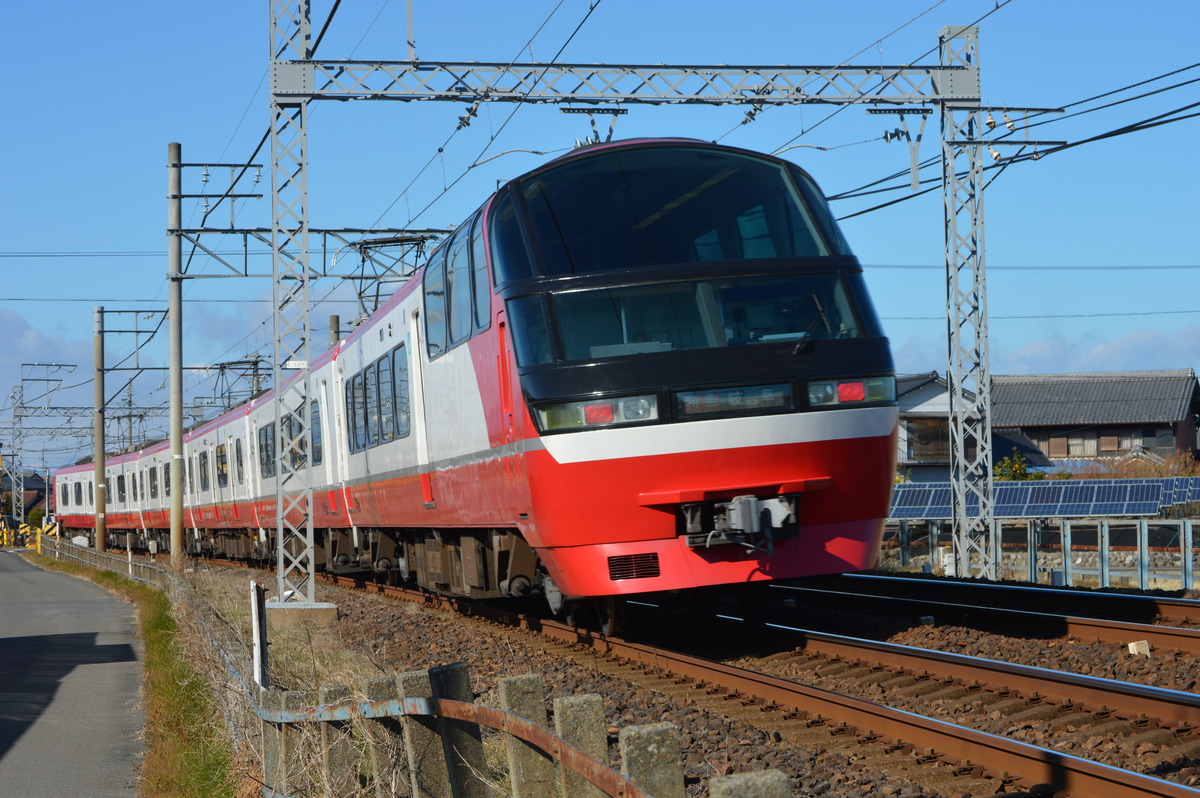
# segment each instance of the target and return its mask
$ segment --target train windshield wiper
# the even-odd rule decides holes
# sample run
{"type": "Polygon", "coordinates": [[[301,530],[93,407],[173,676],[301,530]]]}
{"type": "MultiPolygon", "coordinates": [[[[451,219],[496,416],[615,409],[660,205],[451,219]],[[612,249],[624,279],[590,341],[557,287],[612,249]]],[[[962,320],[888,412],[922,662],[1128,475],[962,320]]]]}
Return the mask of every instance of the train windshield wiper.
{"type": "Polygon", "coordinates": [[[817,314],[802,337],[797,343],[793,349],[792,354],[795,357],[807,350],[814,339],[813,335],[816,331],[819,324],[823,324],[826,329],[827,335],[832,335],[832,330],[822,305],[815,293],[812,298],[817,310],[817,314]]]}

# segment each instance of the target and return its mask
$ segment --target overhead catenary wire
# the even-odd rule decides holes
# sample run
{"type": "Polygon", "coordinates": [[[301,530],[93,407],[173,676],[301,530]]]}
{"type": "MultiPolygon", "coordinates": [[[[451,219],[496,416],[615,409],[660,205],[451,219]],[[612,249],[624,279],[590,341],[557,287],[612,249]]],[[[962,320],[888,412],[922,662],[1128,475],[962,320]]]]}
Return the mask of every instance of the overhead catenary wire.
{"type": "MultiPolygon", "coordinates": [[[[413,223],[438,202],[474,168],[521,108],[522,104],[518,102],[497,130],[490,132],[488,141],[469,166],[465,169],[437,195],[415,214],[410,217],[409,224],[413,223]]],[[[539,84],[549,69],[556,63],[563,52],[590,18],[603,0],[593,0],[589,5],[587,12],[552,58],[546,65],[538,76],[530,85],[525,97],[539,84]]]]}
{"type": "MultiPolygon", "coordinates": [[[[1200,81],[1196,79],[1174,84],[1152,92],[1147,92],[1115,102],[1065,115],[1056,115],[1039,122],[1031,122],[1021,125],[1023,129],[1058,123],[1070,118],[1075,118],[1185,87],[1200,81]]],[[[908,182],[871,191],[867,190],[890,181],[908,177],[910,170],[904,169],[895,172],[854,189],[843,191],[829,197],[830,200],[840,200],[869,194],[903,190],[911,186],[908,182]]],[[[1150,84],[1199,67],[1200,63],[1195,63],[1081,100],[1059,106],[1064,109],[1072,108],[1150,84]]],[[[940,156],[933,156],[921,162],[919,168],[923,170],[940,164],[940,156]]],[[[1017,131],[1007,131],[996,138],[1003,141],[1012,137],[1017,131]]],[[[1038,160],[1048,153],[1068,148],[1064,146],[1053,150],[1043,150],[1038,153],[1038,160]]],[[[1035,118],[1049,113],[1040,111],[1031,115],[1035,118]]],[[[927,183],[939,181],[940,177],[935,180],[921,181],[927,183]]],[[[1026,157],[1031,160],[1035,159],[1032,153],[1026,157]]],[[[1083,141],[1070,145],[1076,146],[1083,141]]]]}
{"type": "MultiPolygon", "coordinates": [[[[1196,268],[1195,266],[1184,265],[1180,266],[1167,266],[1149,267],[1152,268],[1196,268]]],[[[194,299],[196,300],[189,300],[189,302],[206,302],[215,303],[223,300],[220,300],[194,299]]],[[[326,20],[326,24],[322,31],[321,35],[323,36],[326,29],[328,29],[329,22],[332,18],[332,13],[331,11],[330,18],[326,20]]],[[[270,300],[244,300],[246,302],[251,303],[265,303],[270,300]]],[[[1072,146],[1078,146],[1083,143],[1086,143],[1086,141],[1099,140],[1098,136],[1097,138],[1082,141],[1074,143],[1072,146]]],[[[443,195],[447,189],[448,190],[453,188],[454,183],[448,185],[443,188],[443,195]]],[[[1147,268],[1145,267],[1093,267],[1096,268],[1147,268]]],[[[998,174],[1004,170],[1001,168],[997,168],[991,173],[994,175],[998,174]]],[[[989,266],[989,270],[998,270],[1004,268],[999,266],[989,266]]],[[[1040,122],[1037,124],[1050,124],[1057,120],[1052,119],[1045,122],[1040,122]]],[[[1104,95],[1098,95],[1102,97],[1118,92],[1123,90],[1115,90],[1112,92],[1107,93],[1104,95]]],[[[112,302],[127,301],[125,300],[117,300],[99,300],[102,301],[108,301],[112,302]]],[[[1079,115],[1091,112],[1090,108],[1089,110],[1081,111],[1079,115]]],[[[407,188],[411,188],[415,183],[415,178],[414,182],[409,184],[407,188]]],[[[1133,98],[1129,98],[1129,99],[1121,101],[1124,102],[1131,102],[1133,98]]],[[[256,151],[256,155],[251,157],[248,162],[253,160],[257,155],[257,149],[256,151]]],[[[924,268],[922,267],[895,267],[898,268],[924,268]]],[[[94,301],[92,300],[65,300],[68,301],[94,301]]],[[[422,210],[423,213],[428,211],[429,206],[426,206],[426,208],[422,210]]],[[[435,158],[442,153],[436,153],[431,157],[435,158]]],[[[494,140],[493,136],[493,141],[489,141],[488,146],[491,146],[494,140]]],[[[441,194],[439,197],[435,198],[434,202],[441,198],[441,194]]],[[[932,268],[944,268],[939,266],[929,267],[932,268]]],[[[872,45],[868,45],[868,48],[864,48],[862,52],[869,48],[872,45]]],[[[4,257],[6,255],[0,254],[0,257],[4,257]]],[[[1113,103],[1113,105],[1117,105],[1121,103],[1113,103]]],[[[234,300],[238,302],[242,302],[242,300],[234,300]]],[[[1087,314],[1090,315],[1099,315],[1097,314],[1087,314]]],[[[1078,101],[1082,103],[1087,101],[1078,101]]],[[[337,7],[335,4],[335,12],[337,7]]],[[[1012,163],[1011,159],[1008,163],[1012,163]]],[[[340,301],[336,299],[332,301],[340,301]]],[[[893,190],[891,189],[884,189],[887,190],[893,190]]],[[[1013,267],[1016,268],[1022,268],[1020,267],[1013,267]]],[[[1162,90],[1166,92],[1166,89],[1162,90]]],[[[1073,113],[1072,116],[1076,116],[1073,113]]],[[[840,146],[846,146],[845,144],[840,146]]],[[[472,167],[468,167],[469,170],[472,167]]],[[[434,203],[430,203],[431,206],[434,203]]],[[[457,179],[455,182],[458,183],[457,179]]],[[[260,148],[262,145],[260,143],[260,148]]],[[[49,255],[46,257],[50,257],[49,255]]],[[[318,41],[319,43],[319,36],[318,41]]],[[[264,140],[265,143],[265,137],[264,140]]],[[[486,147],[485,150],[486,153],[486,147]]]]}
{"type": "MultiPolygon", "coordinates": [[[[946,0],[938,0],[934,4],[883,36],[877,39],[841,61],[836,67],[846,66],[852,60],[868,50],[881,44],[889,38],[903,30],[946,2],[946,0]]],[[[757,115],[757,110],[752,112],[753,116],[748,114],[736,125],[714,140],[717,144],[746,124],[754,120],[757,115]]],[[[775,154],[809,131],[803,130],[800,134],[779,148],[774,149],[775,154]]]]}
{"type": "MultiPolygon", "coordinates": [[[[772,151],[772,153],[778,153],[783,150],[803,136],[808,134],[852,106],[852,104],[843,104],[811,127],[802,131],[772,151]]],[[[975,26],[1012,2],[1014,0],[996,0],[995,6],[970,23],[970,26],[975,26]]],[[[934,47],[910,60],[906,65],[899,67],[900,71],[912,67],[918,61],[938,51],[938,47],[934,47]]],[[[877,87],[884,85],[882,81],[877,87]]]]}

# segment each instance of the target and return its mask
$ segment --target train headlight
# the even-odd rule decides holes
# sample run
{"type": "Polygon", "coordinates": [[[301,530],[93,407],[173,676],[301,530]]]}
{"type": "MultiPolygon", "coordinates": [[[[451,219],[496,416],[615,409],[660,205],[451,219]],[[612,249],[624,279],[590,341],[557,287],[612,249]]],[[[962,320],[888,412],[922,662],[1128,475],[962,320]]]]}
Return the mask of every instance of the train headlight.
{"type": "Polygon", "coordinates": [[[658,416],[657,399],[653,394],[643,396],[597,399],[544,406],[536,409],[538,419],[543,432],[596,428],[656,420],[658,416]]]}
{"type": "Polygon", "coordinates": [[[620,400],[621,416],[628,421],[636,421],[652,419],[657,417],[657,404],[654,396],[642,396],[620,400]]]}
{"type": "Polygon", "coordinates": [[[808,383],[809,406],[824,406],[891,401],[895,401],[895,377],[873,377],[868,378],[813,382],[808,383]]]}

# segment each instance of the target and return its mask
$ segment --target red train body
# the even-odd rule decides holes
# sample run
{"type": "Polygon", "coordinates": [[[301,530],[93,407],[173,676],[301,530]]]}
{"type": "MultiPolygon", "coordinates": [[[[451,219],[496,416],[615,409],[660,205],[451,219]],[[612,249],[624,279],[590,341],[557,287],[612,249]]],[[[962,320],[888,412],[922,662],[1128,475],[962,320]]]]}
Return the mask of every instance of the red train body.
{"type": "MultiPolygon", "coordinates": [[[[523,595],[540,590],[552,598],[602,596],[742,583],[867,568],[875,563],[895,469],[897,415],[891,357],[854,259],[811,179],[787,161],[688,140],[643,140],[585,148],[508,183],[450,236],[401,290],[334,348],[310,364],[313,512],[320,563],[333,572],[367,568],[444,592],[483,596],[523,595]]],[[[276,430],[272,391],[186,434],[185,524],[192,553],[269,559],[274,553],[276,460],[284,430],[276,430]]],[[[107,459],[109,534],[165,547],[169,520],[169,450],[163,442],[107,459]]],[[[55,476],[59,523],[73,532],[95,529],[92,465],[61,468],[55,476]]]]}

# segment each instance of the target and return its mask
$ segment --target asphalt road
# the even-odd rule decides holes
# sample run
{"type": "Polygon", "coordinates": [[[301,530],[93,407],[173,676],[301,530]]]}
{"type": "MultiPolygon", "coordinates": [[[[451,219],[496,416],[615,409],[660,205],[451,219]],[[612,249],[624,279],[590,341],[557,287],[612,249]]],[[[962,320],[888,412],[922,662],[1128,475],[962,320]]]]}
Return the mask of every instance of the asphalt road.
{"type": "Polygon", "coordinates": [[[137,738],[144,721],[137,704],[142,665],[140,643],[135,640],[134,609],[88,581],[60,573],[43,571],[8,550],[0,550],[0,795],[27,798],[133,798],[142,745],[137,738]]]}

